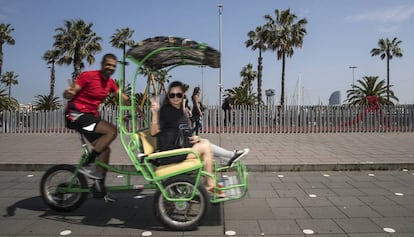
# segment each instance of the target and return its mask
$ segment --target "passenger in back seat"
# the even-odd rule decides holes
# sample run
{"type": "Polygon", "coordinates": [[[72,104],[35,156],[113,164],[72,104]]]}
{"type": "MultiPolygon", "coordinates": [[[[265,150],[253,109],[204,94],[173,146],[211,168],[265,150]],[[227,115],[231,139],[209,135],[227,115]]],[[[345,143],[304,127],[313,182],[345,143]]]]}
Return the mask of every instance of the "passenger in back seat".
{"type": "MultiPolygon", "coordinates": [[[[176,142],[178,134],[178,129],[181,124],[188,124],[190,127],[190,121],[183,108],[183,102],[184,94],[183,83],[174,80],[170,85],[164,101],[160,107],[159,97],[151,98],[151,110],[152,116],[150,128],[150,134],[157,137],[157,150],[163,150],[176,149],[176,142]]],[[[231,166],[238,160],[249,152],[249,149],[246,149],[232,152],[212,144],[206,139],[200,139],[196,136],[192,136],[190,139],[193,149],[200,153],[202,159],[204,164],[204,170],[210,173],[213,173],[213,157],[215,155],[223,159],[227,159],[228,165],[231,166]]],[[[211,191],[216,187],[213,178],[206,176],[206,186],[207,190],[211,191]]],[[[194,154],[188,154],[187,159],[195,158],[194,154]]],[[[179,162],[183,160],[178,160],[175,162],[179,162]]]]}

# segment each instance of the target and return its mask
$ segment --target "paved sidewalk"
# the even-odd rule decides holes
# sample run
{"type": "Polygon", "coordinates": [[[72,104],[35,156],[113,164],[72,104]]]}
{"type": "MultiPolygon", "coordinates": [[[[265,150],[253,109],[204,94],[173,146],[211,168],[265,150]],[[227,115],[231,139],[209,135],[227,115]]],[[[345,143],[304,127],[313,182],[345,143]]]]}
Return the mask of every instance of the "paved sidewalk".
{"type": "MultiPolygon", "coordinates": [[[[152,236],[226,236],[226,231],[232,231],[238,236],[255,236],[304,237],[313,232],[315,236],[334,237],[403,237],[414,236],[414,133],[366,133],[322,134],[226,134],[219,136],[215,134],[207,134],[203,136],[228,149],[250,147],[251,151],[244,161],[249,165],[249,190],[247,196],[240,200],[227,202],[222,205],[212,205],[210,211],[197,230],[188,232],[167,231],[159,224],[153,213],[153,198],[151,190],[140,194],[132,192],[113,193],[120,199],[115,206],[106,205],[102,200],[89,198],[78,210],[67,213],[57,213],[46,207],[39,195],[39,183],[43,172],[34,172],[30,170],[41,171],[54,164],[68,163],[72,164],[78,161],[80,153],[80,143],[77,134],[0,134],[0,169],[9,171],[0,171],[0,236],[59,236],[70,230],[70,236],[143,236],[151,232],[152,236]],[[350,169],[363,171],[337,171],[350,169]],[[382,171],[387,168],[393,171],[382,171]],[[303,172],[288,172],[299,170],[303,172]]],[[[118,139],[112,145],[112,158],[111,163],[120,166],[129,166],[130,162],[118,139]]],[[[124,183],[123,177],[110,173],[106,184],[124,183]]],[[[139,184],[143,184],[142,176],[132,182],[139,184]]]]}
{"type": "MultiPolygon", "coordinates": [[[[223,147],[231,150],[248,147],[252,150],[244,160],[250,171],[307,171],[334,170],[365,170],[374,169],[378,170],[389,169],[395,170],[405,168],[414,168],[414,133],[311,133],[306,134],[203,134],[202,136],[223,147]]],[[[46,134],[0,134],[0,170],[44,170],[51,165],[64,163],[73,164],[78,162],[81,153],[80,142],[77,134],[46,134]]],[[[128,167],[131,163],[118,137],[111,146],[112,151],[111,164],[128,167]]]]}
{"type": "MultiPolygon", "coordinates": [[[[312,236],[335,237],[414,237],[414,178],[413,171],[339,171],[317,172],[251,172],[249,176],[249,193],[241,200],[227,202],[222,205],[211,205],[210,210],[197,230],[193,231],[169,231],[161,226],[153,212],[153,195],[149,191],[139,194],[132,192],[113,193],[119,198],[115,205],[107,205],[100,199],[90,198],[75,211],[64,213],[55,212],[46,206],[39,195],[39,183],[43,172],[0,172],[0,236],[14,237],[33,236],[45,237],[61,235],[90,237],[129,236],[186,236],[212,237],[229,236],[225,233],[232,233],[240,237],[301,237],[312,236]]],[[[116,175],[108,177],[108,183],[118,183],[124,180],[116,175]]]]}

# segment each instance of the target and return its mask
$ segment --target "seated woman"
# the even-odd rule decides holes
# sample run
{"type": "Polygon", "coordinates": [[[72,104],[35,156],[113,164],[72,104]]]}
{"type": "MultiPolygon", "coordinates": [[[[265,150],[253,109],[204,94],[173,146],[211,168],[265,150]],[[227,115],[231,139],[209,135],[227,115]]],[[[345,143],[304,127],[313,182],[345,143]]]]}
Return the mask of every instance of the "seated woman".
{"type": "MultiPolygon", "coordinates": [[[[178,134],[178,129],[181,124],[190,124],[189,118],[184,111],[183,106],[183,83],[174,80],[170,85],[165,99],[160,109],[159,97],[151,98],[151,108],[152,118],[150,128],[150,134],[153,136],[157,136],[157,146],[158,150],[165,150],[174,149],[178,134]]],[[[213,173],[213,157],[216,156],[224,160],[227,160],[227,165],[232,166],[237,161],[248,153],[250,149],[246,149],[238,151],[229,151],[212,144],[206,139],[200,139],[196,136],[191,136],[190,140],[193,149],[200,153],[202,159],[204,164],[204,169],[206,172],[213,173]]],[[[207,190],[212,191],[216,186],[212,177],[206,177],[206,186],[207,190]]],[[[196,158],[193,154],[189,154],[186,159],[192,159],[196,158]]]]}

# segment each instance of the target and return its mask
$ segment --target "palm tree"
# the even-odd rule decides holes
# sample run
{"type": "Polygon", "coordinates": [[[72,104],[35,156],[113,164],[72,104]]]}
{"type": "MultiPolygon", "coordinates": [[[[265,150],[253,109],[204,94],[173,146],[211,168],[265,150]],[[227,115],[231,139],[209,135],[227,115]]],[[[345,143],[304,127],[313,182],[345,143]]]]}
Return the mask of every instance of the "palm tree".
{"type": "MultiPolygon", "coordinates": [[[[168,74],[167,70],[163,69],[157,71],[153,71],[151,68],[147,67],[141,67],[140,70],[140,74],[146,76],[148,81],[152,81],[154,88],[155,91],[156,89],[157,94],[164,94],[166,93],[166,89],[165,84],[169,83],[170,76],[168,76],[168,74]]],[[[146,92],[143,93],[149,93],[150,91],[146,92]]]]}
{"type": "Polygon", "coordinates": [[[13,111],[18,110],[19,108],[19,104],[17,100],[13,98],[4,97],[0,97],[0,111],[6,110],[13,111]]]}
{"type": "Polygon", "coordinates": [[[6,44],[13,45],[15,44],[15,39],[10,35],[13,30],[14,32],[14,28],[11,28],[11,25],[9,24],[0,23],[0,77],[2,74],[3,56],[3,44],[8,43],[6,44]]]}
{"type": "Polygon", "coordinates": [[[40,110],[45,111],[45,110],[49,111],[52,110],[56,110],[62,107],[62,104],[58,97],[57,97],[50,95],[38,95],[35,97],[34,106],[35,110],[40,110]]]}
{"type": "Polygon", "coordinates": [[[122,67],[122,75],[124,80],[124,84],[123,89],[125,89],[125,68],[126,64],[125,60],[126,52],[126,48],[127,46],[131,47],[135,44],[134,40],[130,40],[134,32],[134,30],[130,30],[127,26],[127,28],[117,29],[115,33],[111,36],[111,40],[110,42],[114,48],[122,49],[122,63],[121,61],[122,67]]]}
{"type": "MultiPolygon", "coordinates": [[[[17,110],[19,107],[18,101],[15,99],[11,97],[8,97],[7,92],[7,88],[1,84],[0,85],[0,111],[7,110],[17,110]]],[[[0,83],[2,83],[1,80],[0,83]]]]}
{"type": "Polygon", "coordinates": [[[59,59],[55,62],[59,65],[68,65],[73,64],[74,70],[72,74],[72,79],[75,79],[80,73],[84,66],[83,60],[86,59],[90,65],[94,63],[95,59],[94,55],[102,50],[101,44],[102,38],[96,35],[96,34],[92,29],[93,23],[86,24],[84,21],[79,19],[80,20],[65,20],[64,27],[60,27],[55,30],[57,33],[54,37],[55,41],[53,45],[55,49],[59,51],[59,59]]]}
{"type": "Polygon", "coordinates": [[[253,32],[253,30],[248,32],[248,36],[249,38],[245,43],[246,47],[250,47],[254,51],[258,49],[259,49],[258,63],[257,80],[258,101],[259,103],[263,103],[262,96],[262,72],[263,68],[262,61],[262,52],[266,51],[266,44],[265,44],[267,39],[266,35],[266,31],[264,26],[258,26],[253,32]]]}
{"type": "MultiPolygon", "coordinates": [[[[403,55],[402,50],[399,46],[402,42],[403,41],[399,40],[395,37],[391,42],[388,38],[384,39],[380,39],[378,42],[378,48],[373,48],[371,51],[371,56],[375,56],[380,55],[382,61],[385,57],[387,61],[387,91],[390,92],[389,87],[390,80],[389,79],[389,75],[390,71],[389,66],[390,61],[394,56],[397,57],[402,57],[403,55]]],[[[387,99],[389,102],[389,94],[387,94],[387,99]]]]}
{"type": "Polygon", "coordinates": [[[59,51],[55,50],[49,50],[45,52],[42,58],[46,61],[49,66],[49,64],[52,66],[48,67],[51,69],[50,80],[50,94],[49,94],[52,98],[54,97],[55,79],[55,63],[56,61],[59,57],[59,51]]]}
{"type": "Polygon", "coordinates": [[[155,79],[157,82],[157,92],[160,94],[166,94],[167,92],[166,86],[165,85],[169,83],[170,76],[168,75],[168,71],[164,69],[162,69],[157,71],[156,71],[154,75],[155,75],[155,79]]]}
{"type": "Polygon", "coordinates": [[[357,81],[357,84],[353,85],[353,88],[347,91],[347,100],[349,104],[354,105],[368,105],[368,100],[366,99],[370,96],[377,96],[377,100],[380,105],[393,105],[394,103],[388,99],[388,96],[398,102],[398,98],[394,94],[393,90],[388,90],[388,86],[384,86],[385,82],[384,80],[378,81],[378,76],[366,76],[361,79],[357,81]]]}
{"type": "Polygon", "coordinates": [[[4,109],[6,105],[7,94],[6,89],[7,91],[6,87],[5,87],[1,84],[0,83],[1,88],[0,86],[0,111],[4,110],[4,109]]]}
{"type": "Polygon", "coordinates": [[[248,91],[249,96],[252,92],[252,82],[257,76],[257,72],[253,70],[253,65],[251,64],[247,64],[244,68],[243,66],[241,73],[240,71],[240,75],[243,79],[242,82],[242,86],[247,86],[245,87],[249,90],[248,91]]]}
{"type": "MultiPolygon", "coordinates": [[[[103,103],[107,106],[112,105],[119,105],[119,101],[118,96],[114,93],[110,93],[105,99],[103,103]]],[[[130,84],[128,84],[124,87],[126,88],[123,92],[127,95],[129,95],[131,92],[132,88],[130,84]]],[[[119,80],[115,80],[117,79],[114,80],[117,86],[119,87],[119,80]]]]}
{"type": "Polygon", "coordinates": [[[11,86],[13,85],[17,85],[18,83],[18,79],[17,81],[18,75],[15,75],[13,71],[9,71],[5,73],[1,76],[1,82],[6,84],[6,85],[8,88],[8,98],[11,98],[11,86]]]}
{"type": "Polygon", "coordinates": [[[294,53],[294,48],[301,48],[303,44],[303,38],[307,32],[305,28],[307,21],[305,17],[295,22],[297,16],[291,13],[289,9],[281,11],[277,9],[275,11],[275,16],[274,20],[270,15],[265,15],[264,17],[267,21],[264,28],[268,31],[267,36],[268,37],[266,42],[267,48],[277,52],[277,59],[282,61],[281,93],[281,105],[283,109],[285,101],[284,102],[285,92],[285,75],[286,57],[292,57],[294,53]]]}
{"type": "Polygon", "coordinates": [[[247,105],[254,105],[257,99],[255,95],[256,94],[250,94],[248,91],[248,87],[245,85],[241,85],[238,87],[233,87],[232,89],[228,89],[226,90],[230,92],[234,94],[233,95],[232,102],[234,106],[247,105]]]}

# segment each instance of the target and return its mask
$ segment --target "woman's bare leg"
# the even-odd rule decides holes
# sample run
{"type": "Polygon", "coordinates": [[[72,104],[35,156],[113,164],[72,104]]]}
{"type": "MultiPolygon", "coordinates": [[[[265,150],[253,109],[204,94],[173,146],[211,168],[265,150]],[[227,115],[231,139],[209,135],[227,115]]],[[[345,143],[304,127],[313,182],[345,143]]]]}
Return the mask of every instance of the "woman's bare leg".
{"type": "MultiPolygon", "coordinates": [[[[201,140],[201,141],[195,144],[192,148],[198,152],[199,152],[203,160],[204,166],[204,170],[209,173],[213,174],[213,154],[211,148],[210,142],[207,140],[201,140]]],[[[208,176],[206,178],[206,185],[208,189],[211,188],[215,187],[214,179],[212,177],[208,176]]]]}

